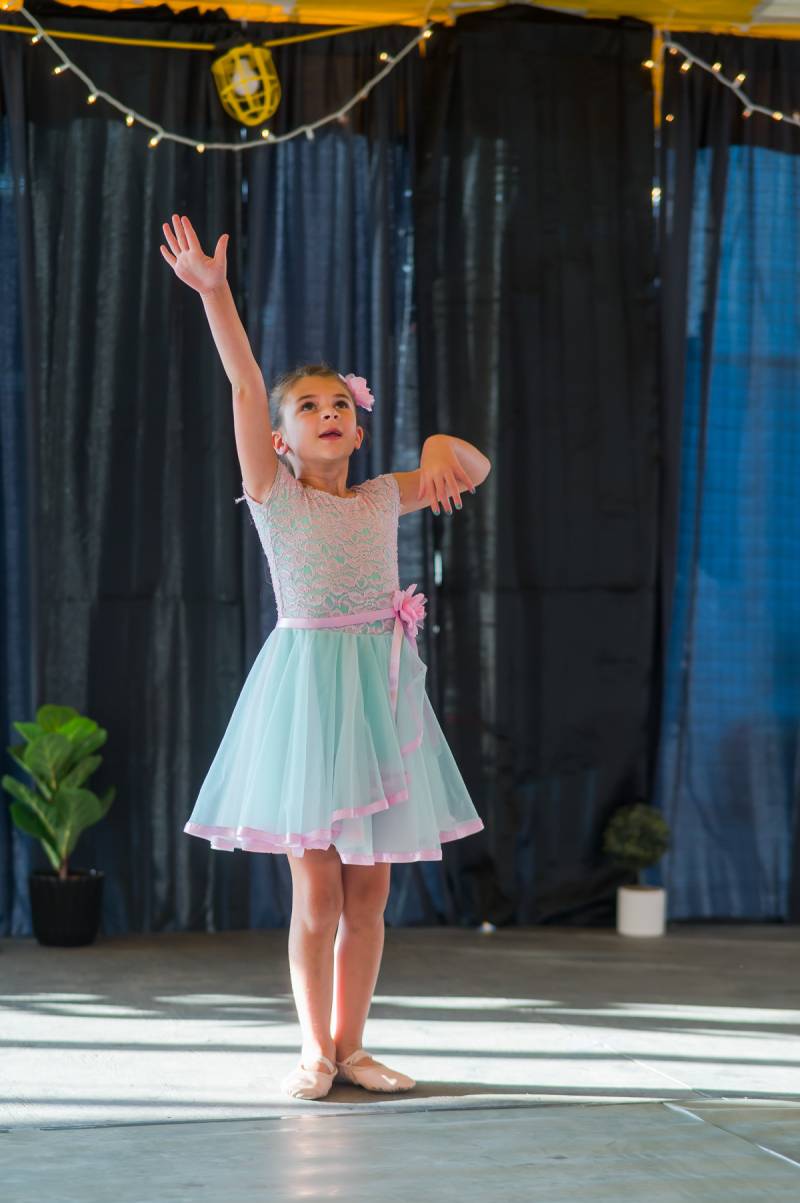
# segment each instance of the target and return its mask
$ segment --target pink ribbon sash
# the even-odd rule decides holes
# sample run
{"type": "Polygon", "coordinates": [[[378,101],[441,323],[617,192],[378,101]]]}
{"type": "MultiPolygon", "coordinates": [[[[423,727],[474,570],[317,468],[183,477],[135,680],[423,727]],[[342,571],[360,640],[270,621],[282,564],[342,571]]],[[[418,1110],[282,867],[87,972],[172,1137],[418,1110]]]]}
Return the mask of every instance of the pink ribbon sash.
{"type": "Polygon", "coordinates": [[[275,626],[312,629],[337,627],[386,618],[395,618],[389,669],[389,681],[392,712],[396,717],[397,696],[398,692],[400,651],[404,633],[412,647],[414,646],[419,626],[424,623],[426,599],[423,593],[413,593],[416,587],[416,582],[403,590],[394,590],[391,607],[359,612],[313,618],[280,617],[275,626]]]}

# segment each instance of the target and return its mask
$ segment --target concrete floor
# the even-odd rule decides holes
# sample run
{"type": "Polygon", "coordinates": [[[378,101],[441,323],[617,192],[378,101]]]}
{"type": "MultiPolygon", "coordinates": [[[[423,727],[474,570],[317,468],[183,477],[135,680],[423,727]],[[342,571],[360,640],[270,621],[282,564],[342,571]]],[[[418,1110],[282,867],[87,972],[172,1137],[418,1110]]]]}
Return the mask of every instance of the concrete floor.
{"type": "Polygon", "coordinates": [[[255,1199],[483,1200],[638,1201],[800,1200],[800,928],[778,926],[674,925],[662,940],[629,940],[605,929],[511,928],[490,933],[452,928],[387,928],[383,963],[363,1043],[374,1055],[418,1079],[412,1093],[380,1096],[343,1084],[318,1103],[293,1100],[281,1094],[278,1081],[298,1061],[299,1031],[291,992],[284,930],[101,939],[84,949],[43,948],[33,940],[0,940],[0,1195],[4,1203],[26,1203],[45,1196],[54,1203],[165,1203],[172,1200],[248,1203],[255,1199]]]}

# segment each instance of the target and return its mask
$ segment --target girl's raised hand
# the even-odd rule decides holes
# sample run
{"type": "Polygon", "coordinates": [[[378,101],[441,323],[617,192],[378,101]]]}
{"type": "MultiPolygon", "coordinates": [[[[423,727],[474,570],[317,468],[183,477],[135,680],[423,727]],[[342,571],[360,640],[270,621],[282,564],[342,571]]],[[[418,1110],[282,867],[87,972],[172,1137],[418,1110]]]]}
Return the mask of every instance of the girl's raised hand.
{"type": "Polygon", "coordinates": [[[172,218],[174,230],[165,222],[162,227],[165,239],[172,253],[164,245],[160,246],[163,257],[172,267],[179,279],[202,294],[207,294],[222,286],[226,279],[226,255],[228,234],[221,235],[217,243],[213,258],[205,255],[188,217],[180,217],[175,213],[172,218]]]}

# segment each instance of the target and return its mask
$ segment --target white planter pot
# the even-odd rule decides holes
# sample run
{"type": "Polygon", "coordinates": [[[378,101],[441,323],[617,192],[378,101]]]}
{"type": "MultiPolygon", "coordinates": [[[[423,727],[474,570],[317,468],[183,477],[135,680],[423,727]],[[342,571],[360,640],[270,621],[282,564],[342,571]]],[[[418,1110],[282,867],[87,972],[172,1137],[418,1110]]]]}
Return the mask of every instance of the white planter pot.
{"type": "Polygon", "coordinates": [[[617,932],[622,935],[636,937],[652,937],[663,936],[665,932],[666,900],[666,891],[663,887],[651,886],[624,886],[617,889],[617,932]]]}

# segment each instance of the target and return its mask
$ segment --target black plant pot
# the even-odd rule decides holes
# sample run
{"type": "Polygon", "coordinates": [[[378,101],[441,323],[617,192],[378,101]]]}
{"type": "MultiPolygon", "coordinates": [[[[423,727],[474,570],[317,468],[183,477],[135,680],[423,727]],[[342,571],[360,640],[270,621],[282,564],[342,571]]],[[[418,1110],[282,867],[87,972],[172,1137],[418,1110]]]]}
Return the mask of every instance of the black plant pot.
{"type": "Polygon", "coordinates": [[[33,928],[36,939],[43,945],[75,947],[90,944],[96,939],[100,923],[104,876],[104,871],[72,869],[67,878],[61,880],[55,870],[32,872],[29,876],[29,887],[33,928]]]}

